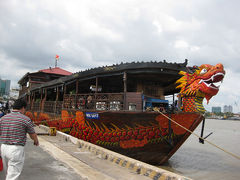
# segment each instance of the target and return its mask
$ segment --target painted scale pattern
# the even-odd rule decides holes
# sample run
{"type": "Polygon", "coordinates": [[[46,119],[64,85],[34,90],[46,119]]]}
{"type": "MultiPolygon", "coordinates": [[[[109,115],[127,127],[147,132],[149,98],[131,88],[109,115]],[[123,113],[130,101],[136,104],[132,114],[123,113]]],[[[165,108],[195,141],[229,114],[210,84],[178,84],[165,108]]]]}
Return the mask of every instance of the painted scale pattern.
{"type": "MultiPolygon", "coordinates": [[[[137,125],[133,128],[121,129],[114,125],[115,129],[110,129],[103,125],[105,128],[100,128],[95,123],[95,127],[91,127],[85,119],[84,113],[80,111],[76,111],[76,114],[62,109],[62,114],[57,118],[52,118],[49,114],[45,113],[33,113],[29,111],[25,114],[28,116],[37,124],[43,124],[50,127],[55,127],[59,130],[66,133],[83,140],[99,145],[106,147],[120,147],[124,149],[131,148],[142,147],[148,144],[158,143],[166,140],[170,136],[174,137],[175,136],[185,134],[186,130],[174,124],[171,125],[172,132],[169,134],[169,120],[161,115],[156,116],[155,120],[158,124],[148,127],[137,125]]],[[[190,128],[195,118],[187,119],[185,118],[184,113],[180,115],[172,115],[171,118],[187,128],[190,128]]]]}
{"type": "Polygon", "coordinates": [[[184,96],[183,99],[183,104],[182,108],[183,108],[185,112],[197,112],[204,113],[206,111],[203,106],[202,104],[204,97],[190,96],[184,96]]]}

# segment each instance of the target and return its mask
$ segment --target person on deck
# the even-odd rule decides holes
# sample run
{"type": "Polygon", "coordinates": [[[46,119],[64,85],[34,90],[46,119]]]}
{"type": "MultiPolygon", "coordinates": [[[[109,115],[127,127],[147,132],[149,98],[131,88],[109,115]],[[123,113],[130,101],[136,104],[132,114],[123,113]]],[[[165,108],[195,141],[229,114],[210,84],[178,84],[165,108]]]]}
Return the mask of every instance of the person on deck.
{"type": "Polygon", "coordinates": [[[30,137],[34,142],[34,145],[38,146],[39,144],[38,138],[36,132],[35,134],[34,125],[30,118],[24,115],[25,109],[27,105],[25,101],[19,99],[15,101],[12,112],[4,116],[0,120],[0,135],[1,153],[3,164],[4,172],[6,176],[6,180],[17,180],[19,177],[22,171],[24,163],[25,155],[24,151],[24,147],[26,143],[26,134],[28,133],[30,137]]]}
{"type": "Polygon", "coordinates": [[[92,100],[93,100],[92,96],[89,95],[87,99],[87,107],[88,109],[92,109],[93,108],[93,104],[92,100]]]}

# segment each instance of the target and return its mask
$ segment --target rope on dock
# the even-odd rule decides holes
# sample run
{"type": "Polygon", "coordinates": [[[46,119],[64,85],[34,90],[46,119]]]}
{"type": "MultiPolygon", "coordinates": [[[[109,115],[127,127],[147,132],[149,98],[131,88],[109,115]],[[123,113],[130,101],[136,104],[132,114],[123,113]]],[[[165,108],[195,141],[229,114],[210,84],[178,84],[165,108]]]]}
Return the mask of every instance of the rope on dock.
{"type": "Polygon", "coordinates": [[[165,117],[171,121],[176,124],[190,133],[194,135],[202,140],[206,141],[206,142],[215,147],[232,156],[233,157],[234,157],[239,160],[240,160],[240,156],[237,155],[229,151],[228,151],[221,147],[201,137],[195,133],[186,128],[172,119],[160,111],[159,110],[155,110],[165,117]]]}

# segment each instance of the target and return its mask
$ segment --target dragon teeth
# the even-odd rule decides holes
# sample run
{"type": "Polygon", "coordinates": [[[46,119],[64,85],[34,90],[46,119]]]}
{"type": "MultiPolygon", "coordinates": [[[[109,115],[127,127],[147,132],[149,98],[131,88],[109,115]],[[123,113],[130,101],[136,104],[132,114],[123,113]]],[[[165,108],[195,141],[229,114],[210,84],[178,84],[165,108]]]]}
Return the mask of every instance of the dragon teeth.
{"type": "Polygon", "coordinates": [[[217,82],[211,84],[215,84],[213,85],[219,88],[221,84],[221,81],[217,82]]]}

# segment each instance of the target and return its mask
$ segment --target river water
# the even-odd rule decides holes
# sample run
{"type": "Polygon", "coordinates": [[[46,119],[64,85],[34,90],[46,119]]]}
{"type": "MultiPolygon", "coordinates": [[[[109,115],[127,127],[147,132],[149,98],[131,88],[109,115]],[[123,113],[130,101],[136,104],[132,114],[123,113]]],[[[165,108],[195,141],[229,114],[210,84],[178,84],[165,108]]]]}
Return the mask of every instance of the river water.
{"type": "MultiPolygon", "coordinates": [[[[211,145],[206,142],[203,144],[199,144],[197,136],[191,135],[188,139],[182,146],[170,159],[166,165],[159,167],[196,180],[240,180],[240,160],[235,158],[231,156],[211,145]]],[[[240,156],[240,121],[226,120],[222,120],[206,119],[205,122],[204,136],[212,132],[214,133],[206,139],[224,149],[233,153],[240,156]]],[[[201,123],[197,129],[194,132],[200,136],[201,128],[202,124],[201,123]]]]}

